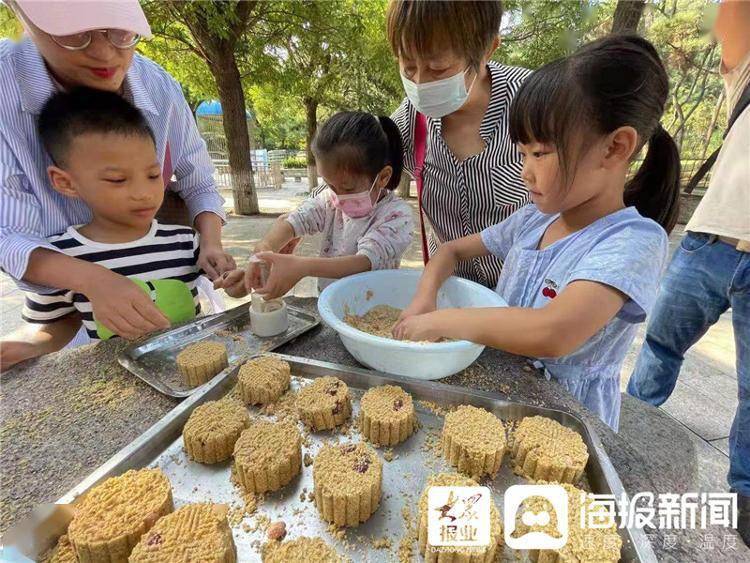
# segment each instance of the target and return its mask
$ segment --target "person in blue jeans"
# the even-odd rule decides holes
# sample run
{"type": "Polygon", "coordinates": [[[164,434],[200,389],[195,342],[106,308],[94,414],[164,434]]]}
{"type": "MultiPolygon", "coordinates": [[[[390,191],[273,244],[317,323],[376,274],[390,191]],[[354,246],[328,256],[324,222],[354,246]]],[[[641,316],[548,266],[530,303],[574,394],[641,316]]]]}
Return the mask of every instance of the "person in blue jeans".
{"type": "MultiPolygon", "coordinates": [[[[645,341],[628,385],[628,394],[657,406],[665,402],[674,390],[686,351],[699,340],[724,312],[731,308],[737,356],[736,361],[739,402],[729,437],[730,466],[728,480],[732,491],[738,493],[738,530],[745,544],[750,545],[750,154],[748,150],[750,135],[750,108],[745,108],[726,137],[714,167],[708,189],[686,228],[687,233],[673,257],[663,281],[649,322],[645,341]]],[[[750,78],[750,2],[722,2],[715,25],[715,33],[722,47],[721,73],[724,79],[730,116],[750,78]]]]}

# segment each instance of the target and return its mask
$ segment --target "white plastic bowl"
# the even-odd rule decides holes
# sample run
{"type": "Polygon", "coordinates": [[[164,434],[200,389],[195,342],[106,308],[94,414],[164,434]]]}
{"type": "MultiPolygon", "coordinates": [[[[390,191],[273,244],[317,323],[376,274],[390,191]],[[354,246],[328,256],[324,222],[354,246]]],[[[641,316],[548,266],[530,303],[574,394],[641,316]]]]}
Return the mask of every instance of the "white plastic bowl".
{"type": "MultiPolygon", "coordinates": [[[[384,304],[403,309],[409,304],[415,293],[422,270],[402,269],[373,271],[347,277],[330,284],[321,294],[318,303],[319,312],[324,322],[337,331],[345,347],[359,362],[375,370],[415,378],[431,380],[443,378],[463,370],[476,360],[483,350],[484,346],[466,341],[454,341],[434,343],[420,343],[401,341],[375,336],[356,329],[342,320],[346,313],[362,315],[377,305],[384,304]]],[[[438,308],[502,307],[508,305],[497,293],[483,286],[461,278],[451,277],[445,282],[438,295],[438,308]]]]}

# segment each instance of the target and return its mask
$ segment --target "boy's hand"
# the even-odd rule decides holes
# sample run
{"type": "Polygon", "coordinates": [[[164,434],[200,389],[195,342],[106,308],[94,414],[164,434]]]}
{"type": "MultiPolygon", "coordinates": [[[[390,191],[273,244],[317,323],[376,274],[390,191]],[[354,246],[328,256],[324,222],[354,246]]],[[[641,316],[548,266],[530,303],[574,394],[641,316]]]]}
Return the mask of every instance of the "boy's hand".
{"type": "Polygon", "coordinates": [[[94,317],[97,321],[119,336],[131,340],[153,331],[170,327],[170,322],[161,312],[142,289],[126,277],[103,268],[95,279],[90,280],[84,292],[91,303],[94,317]]]}
{"type": "MultiPolygon", "coordinates": [[[[282,296],[295,286],[295,284],[308,275],[305,266],[304,258],[291,255],[266,252],[262,252],[255,255],[270,266],[270,272],[265,285],[255,289],[257,293],[268,299],[274,299],[282,296]]],[[[247,271],[246,273],[246,288],[248,282],[247,271]]]]}
{"type": "Polygon", "coordinates": [[[439,331],[439,327],[437,321],[437,311],[429,313],[411,316],[398,322],[393,330],[393,334],[396,339],[421,342],[426,341],[437,341],[443,336],[439,331]]]}
{"type": "Polygon", "coordinates": [[[216,279],[213,285],[214,289],[224,289],[228,296],[235,298],[241,298],[247,295],[248,291],[246,290],[244,281],[245,275],[245,270],[237,269],[232,271],[226,272],[216,279]]]}
{"type": "Polygon", "coordinates": [[[207,275],[209,279],[213,281],[217,279],[226,272],[231,271],[236,269],[236,265],[232,256],[225,252],[220,245],[201,244],[200,249],[199,258],[197,264],[207,275]]]}

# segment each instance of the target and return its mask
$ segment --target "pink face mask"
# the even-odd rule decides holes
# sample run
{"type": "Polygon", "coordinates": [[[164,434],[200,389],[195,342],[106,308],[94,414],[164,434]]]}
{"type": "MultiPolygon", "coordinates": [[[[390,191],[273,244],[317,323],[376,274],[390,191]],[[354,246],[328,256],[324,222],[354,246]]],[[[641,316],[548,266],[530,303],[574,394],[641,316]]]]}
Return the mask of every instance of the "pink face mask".
{"type": "MultiPolygon", "coordinates": [[[[341,210],[343,214],[353,219],[365,217],[371,214],[374,207],[373,200],[371,193],[377,180],[377,176],[368,191],[351,194],[339,195],[331,190],[331,196],[334,207],[341,210]]],[[[380,189],[378,189],[378,197],[380,193],[380,189]]]]}

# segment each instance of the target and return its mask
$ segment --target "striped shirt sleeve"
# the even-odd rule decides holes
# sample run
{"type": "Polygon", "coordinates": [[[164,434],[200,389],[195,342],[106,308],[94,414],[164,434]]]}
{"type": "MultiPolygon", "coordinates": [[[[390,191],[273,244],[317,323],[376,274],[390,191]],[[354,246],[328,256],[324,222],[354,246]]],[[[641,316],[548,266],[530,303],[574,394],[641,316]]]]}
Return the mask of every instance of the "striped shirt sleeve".
{"type": "MultiPolygon", "coordinates": [[[[40,210],[40,203],[30,188],[27,178],[5,140],[0,135],[0,268],[16,280],[20,280],[26,271],[31,253],[35,249],[41,247],[57,250],[43,238],[42,216],[40,210]]],[[[28,284],[25,289],[40,289],[28,284]]]]}
{"type": "MultiPolygon", "coordinates": [[[[207,150],[206,144],[200,135],[193,115],[181,91],[174,95],[172,102],[177,106],[176,111],[180,113],[182,140],[180,150],[176,152],[177,147],[170,147],[176,154],[177,158],[174,164],[174,171],[176,182],[174,189],[186,203],[192,222],[198,214],[207,211],[218,215],[225,223],[226,215],[223,209],[224,200],[216,188],[214,177],[214,167],[207,150]]],[[[174,88],[179,89],[179,85],[173,83],[174,88]]]]}
{"type": "Polygon", "coordinates": [[[404,168],[413,178],[415,165],[414,148],[414,126],[416,115],[416,110],[409,102],[408,98],[404,98],[401,104],[391,116],[391,118],[397,126],[400,132],[402,140],[404,156],[404,168]]]}
{"type": "Polygon", "coordinates": [[[73,292],[68,290],[60,290],[48,295],[29,292],[26,293],[24,305],[22,311],[22,317],[26,322],[38,324],[50,324],[76,311],[73,300],[73,292]]]}

